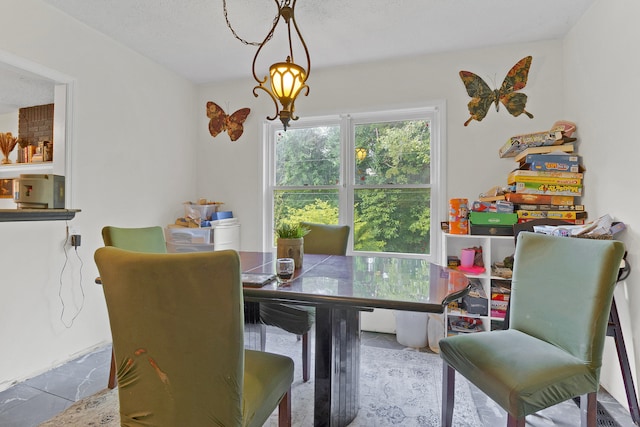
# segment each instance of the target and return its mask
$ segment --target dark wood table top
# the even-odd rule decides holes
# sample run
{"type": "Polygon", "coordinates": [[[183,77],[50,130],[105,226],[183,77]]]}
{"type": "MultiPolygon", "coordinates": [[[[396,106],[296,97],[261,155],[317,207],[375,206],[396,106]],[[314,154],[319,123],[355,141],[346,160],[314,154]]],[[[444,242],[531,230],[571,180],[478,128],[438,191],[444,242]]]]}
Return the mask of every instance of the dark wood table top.
{"type": "MultiPolygon", "coordinates": [[[[368,310],[375,308],[441,313],[449,302],[462,296],[468,291],[469,281],[463,273],[434,264],[422,259],[414,259],[393,257],[349,256],[337,256],[304,254],[303,267],[296,270],[293,281],[285,285],[280,285],[274,281],[260,288],[244,287],[244,295],[247,300],[289,302],[319,306],[325,305],[340,306],[368,310]]],[[[258,252],[240,252],[242,272],[267,273],[274,273],[275,254],[258,252]]]]}

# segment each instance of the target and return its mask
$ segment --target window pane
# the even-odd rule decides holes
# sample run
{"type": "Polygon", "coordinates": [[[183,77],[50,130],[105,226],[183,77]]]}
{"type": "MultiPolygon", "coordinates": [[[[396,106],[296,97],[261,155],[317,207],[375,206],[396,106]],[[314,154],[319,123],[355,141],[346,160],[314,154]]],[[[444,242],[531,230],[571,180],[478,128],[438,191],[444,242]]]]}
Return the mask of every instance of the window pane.
{"type": "Polygon", "coordinates": [[[304,190],[286,191],[278,190],[274,192],[274,227],[282,223],[296,224],[302,221],[329,224],[338,224],[338,190],[304,190]]]}
{"type": "Polygon", "coordinates": [[[430,180],[430,133],[429,120],[413,120],[368,124],[355,125],[355,177],[354,181],[356,185],[375,184],[428,184],[430,180]]]}
{"type": "Polygon", "coordinates": [[[430,208],[430,189],[356,189],[354,196],[354,250],[358,251],[429,254],[431,217],[430,208]]]}
{"type": "Polygon", "coordinates": [[[312,128],[290,129],[285,132],[281,130],[276,132],[276,186],[329,185],[338,185],[340,178],[340,126],[322,126],[312,128]]]}

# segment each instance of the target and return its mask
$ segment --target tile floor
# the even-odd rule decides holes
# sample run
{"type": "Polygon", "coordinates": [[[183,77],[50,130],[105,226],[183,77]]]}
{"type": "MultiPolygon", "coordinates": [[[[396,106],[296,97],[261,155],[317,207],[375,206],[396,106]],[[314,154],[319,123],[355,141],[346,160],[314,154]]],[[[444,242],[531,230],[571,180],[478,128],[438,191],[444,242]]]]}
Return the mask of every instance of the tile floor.
{"type": "MultiPolygon", "coordinates": [[[[105,388],[108,376],[111,351],[108,345],[34,378],[24,381],[0,393],[0,427],[34,427],[64,410],[76,401],[93,394],[105,388]]],[[[527,426],[578,426],[579,415],[578,408],[570,401],[527,418],[527,426]]],[[[478,390],[472,387],[472,394],[485,427],[506,426],[506,414],[478,390]]],[[[604,391],[598,396],[602,405],[615,421],[598,424],[610,427],[634,427],[628,411],[604,391]]],[[[395,335],[362,332],[362,345],[386,348],[403,348],[395,339],[395,335]]],[[[279,330],[270,328],[268,333],[280,333],[279,330]]]]}

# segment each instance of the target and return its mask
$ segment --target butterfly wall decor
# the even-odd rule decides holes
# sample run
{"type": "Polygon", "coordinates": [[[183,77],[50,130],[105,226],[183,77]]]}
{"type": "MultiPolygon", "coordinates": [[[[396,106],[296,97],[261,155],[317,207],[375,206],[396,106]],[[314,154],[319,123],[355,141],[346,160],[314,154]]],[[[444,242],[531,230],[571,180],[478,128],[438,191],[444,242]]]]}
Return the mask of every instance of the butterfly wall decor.
{"type": "Polygon", "coordinates": [[[250,108],[243,108],[236,111],[228,116],[220,106],[213,102],[209,101],[206,105],[207,109],[207,117],[209,117],[209,132],[214,137],[226,130],[232,142],[235,141],[243,134],[243,124],[250,113],[250,108]]]}
{"type": "Polygon", "coordinates": [[[483,120],[492,104],[495,104],[496,111],[499,111],[499,103],[503,104],[511,115],[516,117],[523,113],[530,118],[535,117],[525,110],[527,95],[523,93],[515,93],[525,87],[527,82],[529,70],[532,60],[532,56],[527,56],[514,65],[507,74],[500,88],[492,90],[482,78],[472,72],[466,71],[460,71],[459,74],[466,88],[468,95],[472,98],[468,105],[469,112],[472,116],[463,124],[466,126],[474,119],[478,121],[483,120]]]}

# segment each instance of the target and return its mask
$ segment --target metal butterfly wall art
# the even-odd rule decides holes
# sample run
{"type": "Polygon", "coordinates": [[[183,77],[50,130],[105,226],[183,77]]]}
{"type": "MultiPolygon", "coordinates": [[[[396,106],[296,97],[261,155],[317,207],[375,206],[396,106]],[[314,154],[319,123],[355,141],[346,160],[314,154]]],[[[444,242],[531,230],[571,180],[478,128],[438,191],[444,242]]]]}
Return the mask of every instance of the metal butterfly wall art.
{"type": "Polygon", "coordinates": [[[209,131],[212,136],[215,137],[226,130],[232,142],[235,141],[243,134],[243,124],[250,113],[250,108],[243,108],[236,111],[228,116],[220,106],[213,102],[210,101],[206,103],[207,109],[207,117],[210,119],[209,124],[209,131]]]}
{"type": "Polygon", "coordinates": [[[527,82],[529,70],[532,60],[532,56],[527,56],[514,65],[507,74],[500,88],[492,90],[482,78],[472,72],[466,71],[460,71],[459,74],[466,88],[468,95],[472,98],[468,105],[468,109],[471,116],[464,124],[466,126],[473,120],[481,121],[487,114],[491,104],[495,104],[496,111],[499,111],[499,103],[502,103],[510,114],[516,117],[523,113],[530,118],[535,117],[525,110],[527,95],[523,93],[515,93],[525,87],[527,82]]]}

